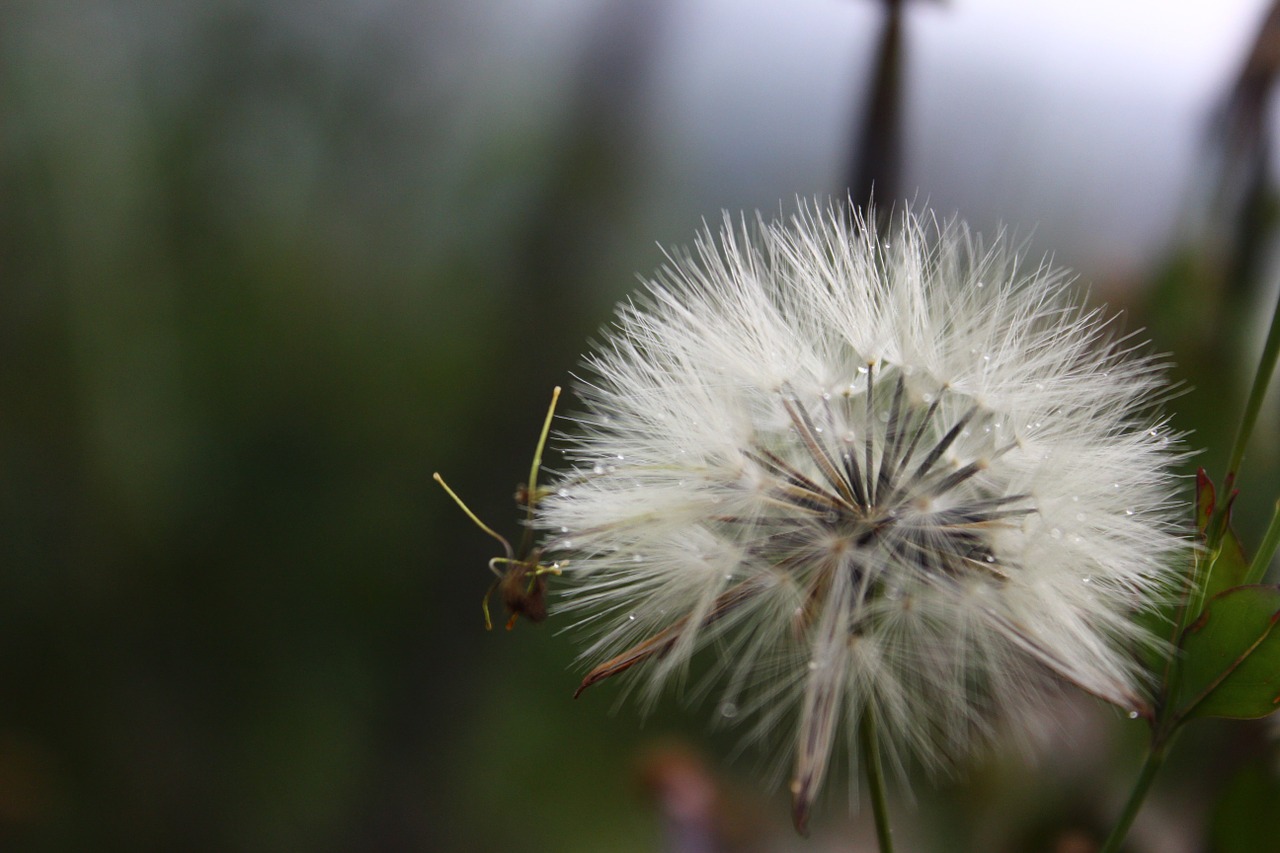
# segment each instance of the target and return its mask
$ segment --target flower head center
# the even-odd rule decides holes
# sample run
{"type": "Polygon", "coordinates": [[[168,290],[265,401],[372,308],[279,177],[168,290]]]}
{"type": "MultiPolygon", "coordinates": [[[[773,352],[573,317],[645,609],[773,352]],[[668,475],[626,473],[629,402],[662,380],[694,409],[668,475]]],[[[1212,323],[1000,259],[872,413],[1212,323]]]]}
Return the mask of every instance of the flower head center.
{"type": "Polygon", "coordinates": [[[1013,493],[985,475],[992,464],[1018,445],[1014,440],[1000,445],[998,422],[991,413],[944,386],[929,394],[911,395],[903,370],[872,363],[865,369],[866,387],[836,396],[823,394],[817,402],[804,402],[789,385],[776,392],[788,425],[784,436],[765,437],[744,454],[762,469],[775,530],[754,548],[773,565],[806,573],[814,568],[844,566],[862,574],[898,573],[893,583],[936,580],[976,572],[998,579],[1007,578],[1009,566],[1002,561],[991,534],[1035,510],[1028,494],[1013,493]]]}

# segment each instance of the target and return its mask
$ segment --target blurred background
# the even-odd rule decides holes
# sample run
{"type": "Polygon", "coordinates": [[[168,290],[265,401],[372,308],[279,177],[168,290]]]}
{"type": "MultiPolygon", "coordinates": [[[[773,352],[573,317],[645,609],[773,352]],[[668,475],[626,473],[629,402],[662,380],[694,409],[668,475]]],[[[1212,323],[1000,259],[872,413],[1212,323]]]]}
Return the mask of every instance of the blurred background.
{"type": "MultiPolygon", "coordinates": [[[[637,279],[724,209],[788,213],[799,198],[911,199],[964,217],[988,235],[1006,225],[1036,258],[1050,252],[1178,361],[1176,419],[1218,477],[1277,293],[1272,86],[1280,61],[1280,22],[1268,0],[1075,0],[493,0],[171,0],[167,3],[11,0],[0,7],[0,850],[554,851],[873,850],[873,834],[836,784],[807,842],[793,836],[785,799],[757,784],[750,757],[729,761],[736,740],[672,698],[644,720],[607,684],[573,702],[575,646],[550,623],[485,633],[479,608],[494,548],[430,479],[437,469],[490,525],[515,533],[514,503],[553,384],[571,384],[580,355],[637,279]]],[[[1092,701],[1065,694],[1033,762],[1002,752],[962,781],[923,782],[895,801],[903,850],[1087,851],[1110,823],[1137,770],[1143,727],[1092,701]]],[[[1280,817],[1276,749],[1265,724],[1204,725],[1185,735],[1131,836],[1132,851],[1276,851],[1280,817]]],[[[1246,544],[1256,544],[1275,492],[1277,417],[1272,395],[1247,464],[1237,523],[1246,544]]]]}

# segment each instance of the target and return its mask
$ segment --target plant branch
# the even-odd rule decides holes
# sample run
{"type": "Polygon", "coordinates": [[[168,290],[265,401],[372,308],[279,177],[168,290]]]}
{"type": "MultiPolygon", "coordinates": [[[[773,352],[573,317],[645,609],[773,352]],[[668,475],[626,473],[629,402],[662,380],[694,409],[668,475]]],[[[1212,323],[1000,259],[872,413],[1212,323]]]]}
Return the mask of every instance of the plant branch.
{"type": "Polygon", "coordinates": [[[1164,759],[1168,742],[1153,742],[1145,762],[1119,818],[1115,826],[1098,853],[1118,853],[1164,759]]]}

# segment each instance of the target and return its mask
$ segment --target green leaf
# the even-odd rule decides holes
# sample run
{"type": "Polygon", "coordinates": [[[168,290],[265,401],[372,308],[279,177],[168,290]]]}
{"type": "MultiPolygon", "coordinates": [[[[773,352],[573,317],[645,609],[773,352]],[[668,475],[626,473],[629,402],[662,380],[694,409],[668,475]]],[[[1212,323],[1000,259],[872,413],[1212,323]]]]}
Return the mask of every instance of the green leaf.
{"type": "Polygon", "coordinates": [[[1228,517],[1222,541],[1215,554],[1210,555],[1211,562],[1207,570],[1208,574],[1205,582],[1203,600],[1210,601],[1217,596],[1244,583],[1249,572],[1250,562],[1236,534],[1230,526],[1228,517]]]}
{"type": "Polygon", "coordinates": [[[1280,708],[1280,631],[1273,630],[1280,619],[1280,586],[1244,586],[1227,590],[1210,600],[1200,617],[1183,633],[1181,674],[1172,703],[1178,723],[1193,717],[1255,718],[1265,716],[1280,708]]]}

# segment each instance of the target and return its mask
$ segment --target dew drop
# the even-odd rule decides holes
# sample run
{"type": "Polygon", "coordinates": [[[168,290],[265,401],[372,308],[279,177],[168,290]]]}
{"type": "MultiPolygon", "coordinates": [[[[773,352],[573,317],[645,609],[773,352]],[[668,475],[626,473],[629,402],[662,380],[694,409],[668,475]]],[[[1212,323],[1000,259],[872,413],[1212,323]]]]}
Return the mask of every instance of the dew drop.
{"type": "Polygon", "coordinates": [[[923,403],[930,404],[933,402],[935,398],[933,394],[928,393],[924,393],[921,398],[923,403]]]}
{"type": "Polygon", "coordinates": [[[560,543],[560,547],[566,549],[570,549],[574,546],[572,540],[566,539],[560,543]]]}
{"type": "Polygon", "coordinates": [[[632,613],[628,615],[628,621],[633,621],[637,618],[636,617],[634,613],[632,613]]]}
{"type": "Polygon", "coordinates": [[[984,558],[987,563],[991,564],[996,562],[996,558],[992,555],[988,554],[984,558]]]}
{"type": "Polygon", "coordinates": [[[605,467],[601,464],[598,463],[593,466],[592,471],[597,475],[605,473],[605,467]]]}
{"type": "Polygon", "coordinates": [[[1126,516],[1130,516],[1134,515],[1134,510],[1131,508],[1127,508],[1123,511],[1126,516]]]}
{"type": "Polygon", "coordinates": [[[632,556],[632,562],[636,563],[640,563],[644,561],[644,557],[640,554],[637,553],[632,556]]]}
{"type": "Polygon", "coordinates": [[[824,432],[824,428],[820,426],[815,426],[814,429],[816,434],[821,434],[824,432]]]}
{"type": "Polygon", "coordinates": [[[557,495],[560,497],[568,497],[569,493],[567,489],[562,488],[557,491],[557,495]]]}
{"type": "Polygon", "coordinates": [[[857,373],[861,375],[866,375],[868,372],[868,367],[864,365],[857,366],[857,373]]]}
{"type": "Polygon", "coordinates": [[[567,526],[561,526],[560,531],[562,533],[566,533],[569,531],[568,530],[567,526]]]}
{"type": "Polygon", "coordinates": [[[821,399],[828,402],[831,398],[831,393],[824,391],[821,395],[821,399]]]}
{"type": "Polygon", "coordinates": [[[735,703],[726,701],[722,703],[719,708],[719,713],[726,718],[733,718],[737,716],[738,712],[738,708],[735,703]]]}
{"type": "Polygon", "coordinates": [[[1127,715],[1129,719],[1136,719],[1139,717],[1139,713],[1135,710],[1130,710],[1127,715]]]}
{"type": "Polygon", "coordinates": [[[810,671],[816,671],[818,668],[818,664],[816,661],[810,660],[807,666],[810,671]]]}
{"type": "Polygon", "coordinates": [[[625,458],[623,454],[618,454],[616,458],[620,461],[624,461],[625,458]]]}
{"type": "Polygon", "coordinates": [[[1063,532],[1057,527],[1051,529],[1050,534],[1051,538],[1056,540],[1061,538],[1063,532]]]}
{"type": "Polygon", "coordinates": [[[985,282],[981,281],[976,282],[976,287],[980,289],[984,288],[986,286],[985,282]]]}
{"type": "Polygon", "coordinates": [[[1091,583],[1092,579],[1091,576],[1085,575],[1087,576],[1082,577],[1082,583],[1087,584],[1091,583]]]}

